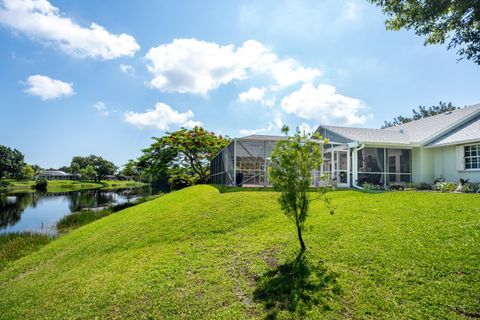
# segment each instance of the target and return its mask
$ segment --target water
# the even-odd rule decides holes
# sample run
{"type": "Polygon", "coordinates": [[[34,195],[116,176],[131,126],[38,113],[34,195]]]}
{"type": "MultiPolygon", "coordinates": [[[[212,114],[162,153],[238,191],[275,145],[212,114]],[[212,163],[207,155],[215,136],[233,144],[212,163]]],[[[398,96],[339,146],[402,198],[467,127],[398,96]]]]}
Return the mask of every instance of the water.
{"type": "Polygon", "coordinates": [[[111,205],[134,201],[135,199],[152,195],[158,194],[159,191],[150,187],[143,187],[141,188],[132,188],[112,190],[104,190],[98,189],[77,191],[58,193],[22,193],[0,194],[0,233],[28,231],[44,233],[55,235],[57,231],[55,227],[56,222],[67,214],[85,209],[90,209],[106,207],[111,205]]]}

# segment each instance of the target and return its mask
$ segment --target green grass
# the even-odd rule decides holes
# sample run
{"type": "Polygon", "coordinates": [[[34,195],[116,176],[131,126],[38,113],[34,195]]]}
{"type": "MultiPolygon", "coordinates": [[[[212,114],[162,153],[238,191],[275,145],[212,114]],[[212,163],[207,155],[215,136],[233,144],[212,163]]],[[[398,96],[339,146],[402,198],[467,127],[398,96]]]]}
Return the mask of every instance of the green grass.
{"type": "Polygon", "coordinates": [[[38,250],[43,246],[50,242],[53,238],[47,235],[27,232],[18,233],[0,234],[0,271],[9,264],[18,259],[22,257],[32,253],[38,250]]]}
{"type": "MultiPolygon", "coordinates": [[[[115,180],[111,181],[103,180],[98,183],[87,181],[61,180],[49,180],[48,183],[47,192],[64,192],[81,190],[102,188],[103,189],[111,189],[128,188],[145,186],[145,183],[133,181],[117,181],[115,180]]],[[[35,192],[31,187],[35,184],[35,180],[28,180],[22,181],[10,179],[2,179],[0,181],[4,184],[8,183],[7,187],[4,186],[0,191],[16,192],[35,192]]]]}
{"type": "Polygon", "coordinates": [[[111,207],[100,210],[85,210],[74,212],[70,214],[65,216],[56,223],[56,227],[59,232],[63,234],[99,219],[107,216],[111,214],[125,209],[145,202],[153,200],[159,197],[160,195],[153,196],[141,198],[131,202],[127,202],[111,206],[111,207]]]}
{"type": "Polygon", "coordinates": [[[346,191],[329,193],[336,210],[334,215],[327,214],[323,201],[313,203],[304,237],[308,248],[304,256],[298,256],[298,245],[293,225],[281,212],[273,192],[234,192],[221,194],[211,186],[197,186],[172,193],[95,221],[53,241],[39,250],[8,265],[0,274],[0,319],[236,319],[267,318],[289,319],[302,318],[326,319],[459,319],[478,316],[480,309],[480,200],[479,195],[402,192],[368,193],[346,191]]]}

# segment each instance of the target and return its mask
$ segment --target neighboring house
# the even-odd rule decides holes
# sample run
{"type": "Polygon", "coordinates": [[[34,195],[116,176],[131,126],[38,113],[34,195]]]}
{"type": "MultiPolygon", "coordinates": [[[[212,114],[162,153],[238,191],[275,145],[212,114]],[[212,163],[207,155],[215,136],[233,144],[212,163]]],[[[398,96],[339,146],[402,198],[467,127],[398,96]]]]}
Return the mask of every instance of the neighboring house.
{"type": "MultiPolygon", "coordinates": [[[[313,172],[315,185],[319,174],[325,174],[340,187],[360,186],[365,183],[387,186],[394,184],[418,183],[423,182],[432,183],[437,179],[443,179],[447,181],[458,181],[465,178],[480,183],[480,104],[384,129],[356,128],[322,125],[316,131],[331,142],[324,145],[324,163],[318,172],[313,172]]],[[[243,178],[242,183],[238,183],[238,174],[245,170],[237,165],[245,163],[245,155],[238,155],[239,145],[242,153],[246,142],[256,141],[256,145],[261,146],[263,142],[266,147],[257,152],[247,152],[254,164],[249,166],[249,179],[256,185],[268,185],[267,167],[272,146],[271,142],[283,138],[268,136],[251,136],[235,140],[212,161],[212,183],[231,185],[251,184],[243,178]],[[260,183],[255,182],[255,172],[260,183]],[[253,165],[256,170],[250,170],[253,165]]]]}
{"type": "Polygon", "coordinates": [[[80,179],[80,175],[76,174],[70,174],[63,171],[59,171],[47,170],[48,171],[43,171],[39,172],[35,175],[35,179],[43,178],[47,180],[78,180],[80,179]]]}

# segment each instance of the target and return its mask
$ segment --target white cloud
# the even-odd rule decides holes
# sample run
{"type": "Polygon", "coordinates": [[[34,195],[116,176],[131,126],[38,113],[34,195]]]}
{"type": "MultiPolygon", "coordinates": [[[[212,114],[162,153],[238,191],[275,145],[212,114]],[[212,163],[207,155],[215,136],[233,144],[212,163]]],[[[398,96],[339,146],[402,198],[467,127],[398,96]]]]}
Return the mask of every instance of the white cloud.
{"type": "Polygon", "coordinates": [[[39,96],[42,100],[46,100],[58,98],[64,96],[69,96],[75,93],[73,89],[73,85],[62,81],[53,79],[47,76],[37,75],[33,75],[28,77],[26,82],[30,87],[24,91],[32,95],[39,96]]]}
{"type": "Polygon", "coordinates": [[[16,31],[23,33],[32,38],[39,40],[48,44],[53,44],[58,47],[63,51],[74,56],[110,59],[116,58],[122,56],[133,56],[140,47],[132,36],[123,33],[119,35],[110,33],[103,27],[93,22],[88,28],[78,25],[69,18],[63,16],[58,8],[54,7],[46,0],[3,0],[3,5],[0,5],[0,23],[11,28],[16,31]]]}
{"type": "Polygon", "coordinates": [[[165,92],[177,92],[184,93],[205,94],[209,91],[236,80],[242,80],[248,78],[251,73],[269,74],[275,81],[274,88],[281,88],[299,82],[311,81],[320,74],[320,70],[311,68],[305,68],[293,59],[281,60],[261,43],[253,40],[248,40],[240,47],[236,48],[232,45],[221,46],[215,43],[202,41],[193,39],[176,39],[170,43],[151,48],[145,56],[149,63],[148,69],[155,77],[150,81],[151,86],[165,92]]]}
{"type": "Polygon", "coordinates": [[[312,84],[308,83],[303,85],[300,89],[283,98],[281,102],[281,109],[287,113],[294,114],[302,118],[315,120],[320,123],[339,124],[347,125],[362,124],[367,120],[367,116],[358,114],[366,109],[366,105],[358,99],[352,98],[336,93],[336,87],[329,85],[321,84],[315,88],[312,84]]]}
{"type": "Polygon", "coordinates": [[[202,125],[202,123],[197,121],[193,121],[194,113],[190,110],[182,113],[173,109],[167,104],[159,102],[155,105],[155,109],[148,109],[143,113],[138,113],[131,111],[126,112],[124,115],[124,120],[129,123],[141,128],[151,127],[160,129],[161,130],[168,130],[171,125],[189,128],[202,125]]]}
{"type": "Polygon", "coordinates": [[[133,76],[135,73],[135,68],[133,66],[125,64],[120,64],[120,70],[124,73],[129,76],[133,76]]]}
{"type": "Polygon", "coordinates": [[[109,116],[109,111],[104,102],[100,101],[97,101],[93,106],[100,114],[106,117],[107,116],[109,116]]]}
{"type": "Polygon", "coordinates": [[[257,101],[262,101],[265,95],[266,90],[264,87],[260,88],[253,87],[248,90],[239,94],[239,100],[240,102],[257,101]]]}
{"type": "Polygon", "coordinates": [[[315,131],[315,128],[304,122],[303,122],[298,126],[298,130],[303,134],[307,134],[312,133],[315,131]]]}

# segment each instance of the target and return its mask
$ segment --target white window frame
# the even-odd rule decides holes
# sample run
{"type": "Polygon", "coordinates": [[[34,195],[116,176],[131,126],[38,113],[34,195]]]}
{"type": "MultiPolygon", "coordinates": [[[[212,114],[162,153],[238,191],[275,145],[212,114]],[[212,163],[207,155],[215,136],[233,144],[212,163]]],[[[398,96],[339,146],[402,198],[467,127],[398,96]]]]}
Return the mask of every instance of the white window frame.
{"type": "Polygon", "coordinates": [[[463,156],[464,160],[464,170],[467,171],[480,171],[480,143],[475,143],[473,144],[469,144],[464,146],[463,156]],[[472,168],[467,168],[467,159],[477,159],[477,165],[475,168],[471,167],[472,168]],[[477,150],[476,155],[474,156],[471,155],[467,156],[467,148],[471,149],[470,148],[473,146],[475,146],[477,150]]]}

